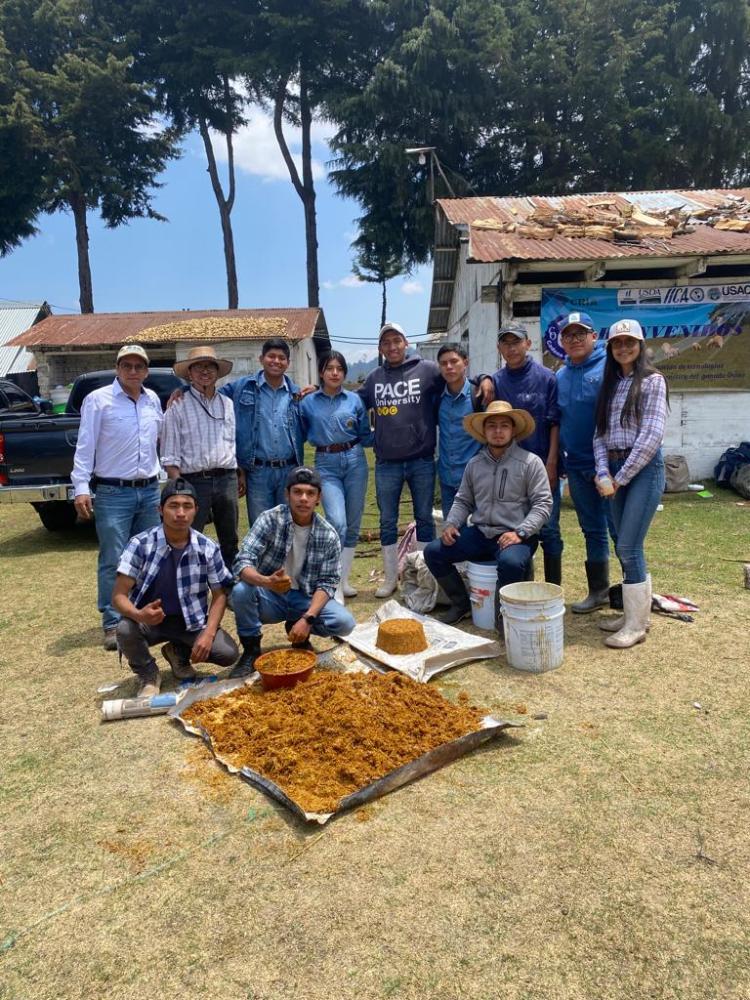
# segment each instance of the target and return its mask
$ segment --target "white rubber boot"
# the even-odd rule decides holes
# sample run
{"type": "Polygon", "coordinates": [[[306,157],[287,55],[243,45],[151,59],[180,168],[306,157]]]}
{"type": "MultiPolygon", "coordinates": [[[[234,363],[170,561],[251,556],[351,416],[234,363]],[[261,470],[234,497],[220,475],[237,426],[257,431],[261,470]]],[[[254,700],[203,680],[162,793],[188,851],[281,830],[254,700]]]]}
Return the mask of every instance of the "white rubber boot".
{"type": "MultiPolygon", "coordinates": [[[[612,618],[607,618],[599,622],[598,626],[602,631],[611,632],[617,632],[625,625],[625,614],[612,618]]],[[[649,609],[652,596],[652,586],[651,575],[648,574],[646,580],[648,585],[649,603],[649,609]]],[[[646,627],[647,632],[650,628],[650,621],[648,621],[646,627]]]]}
{"type": "Polygon", "coordinates": [[[357,589],[349,583],[349,577],[352,567],[355,552],[355,548],[343,548],[341,558],[341,578],[340,587],[344,597],[356,597],[358,593],[357,589]]]}
{"type": "Polygon", "coordinates": [[[624,611],[624,625],[618,632],[605,638],[605,644],[612,648],[628,648],[645,640],[649,618],[651,602],[649,581],[647,580],[641,583],[633,584],[623,584],[622,588],[624,611]]]}
{"type": "Polygon", "coordinates": [[[381,547],[385,576],[382,583],[375,592],[375,598],[381,598],[389,597],[397,589],[398,583],[398,548],[397,544],[393,544],[381,547]]]}

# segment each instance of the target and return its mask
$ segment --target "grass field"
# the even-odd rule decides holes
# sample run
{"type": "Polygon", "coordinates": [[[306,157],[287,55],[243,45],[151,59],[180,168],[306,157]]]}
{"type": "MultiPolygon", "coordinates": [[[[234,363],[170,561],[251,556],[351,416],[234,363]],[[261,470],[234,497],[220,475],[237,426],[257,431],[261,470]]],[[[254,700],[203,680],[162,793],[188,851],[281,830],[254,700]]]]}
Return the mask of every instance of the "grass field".
{"type": "MultiPolygon", "coordinates": [[[[261,794],[217,767],[201,744],[162,718],[100,724],[98,686],[121,680],[120,695],[131,695],[136,684],[114,654],[102,651],[95,602],[96,541],[89,531],[48,535],[30,507],[0,508],[1,595],[0,600],[1,731],[0,1000],[193,997],[207,1000],[293,998],[489,998],[541,1000],[750,998],[750,821],[748,689],[750,592],[742,587],[740,558],[750,561],[750,505],[719,489],[712,501],[689,495],[666,497],[647,544],[656,590],[688,595],[702,607],[692,625],[654,616],[649,641],[629,651],[607,650],[594,616],[566,616],[566,659],[560,671],[538,676],[513,671],[502,659],[465,665],[434,682],[452,699],[465,690],[474,702],[525,725],[469,757],[323,828],[307,828],[261,794]]],[[[564,585],[569,602],[583,594],[583,548],[571,508],[564,504],[564,585]]],[[[349,606],[360,620],[373,610],[375,558],[360,558],[353,573],[361,593],[349,606]]]]}

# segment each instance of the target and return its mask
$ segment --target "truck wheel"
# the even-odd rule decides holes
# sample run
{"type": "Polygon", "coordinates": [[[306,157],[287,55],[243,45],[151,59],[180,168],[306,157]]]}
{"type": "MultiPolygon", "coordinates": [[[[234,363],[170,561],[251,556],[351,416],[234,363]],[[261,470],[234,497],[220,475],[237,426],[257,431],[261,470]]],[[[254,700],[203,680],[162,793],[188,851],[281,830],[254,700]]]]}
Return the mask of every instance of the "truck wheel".
{"type": "Polygon", "coordinates": [[[77,519],[77,515],[74,505],[66,501],[52,501],[33,505],[35,508],[44,527],[50,532],[69,530],[73,528],[77,519]]]}

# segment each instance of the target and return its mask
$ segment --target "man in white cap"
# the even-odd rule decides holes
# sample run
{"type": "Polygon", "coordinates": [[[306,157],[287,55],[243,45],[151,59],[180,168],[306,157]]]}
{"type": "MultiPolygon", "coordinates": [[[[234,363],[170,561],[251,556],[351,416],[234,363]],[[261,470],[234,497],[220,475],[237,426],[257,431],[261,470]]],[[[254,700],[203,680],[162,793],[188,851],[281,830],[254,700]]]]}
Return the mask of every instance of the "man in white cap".
{"type": "MultiPolygon", "coordinates": [[[[494,560],[497,565],[498,587],[527,579],[530,564],[539,541],[538,535],[552,513],[552,496],[544,462],[535,454],[520,447],[518,443],[535,432],[535,421],[528,411],[514,408],[507,401],[493,401],[485,412],[468,415],[463,419],[466,431],[485,446],[468,463],[440,539],[431,542],[424,550],[425,562],[451,602],[451,608],[439,616],[452,625],[471,614],[471,605],[468,593],[455,565],[465,561],[481,562],[494,560]],[[472,525],[466,524],[471,514],[472,525]]],[[[496,613],[498,631],[502,632],[502,623],[496,613]]]]}
{"type": "Polygon", "coordinates": [[[121,347],[116,360],[116,378],[112,384],[93,391],[84,399],[71,478],[74,487],[76,512],[86,521],[96,512],[95,524],[99,543],[98,570],[98,608],[102,615],[105,650],[117,649],[116,628],[121,615],[113,608],[111,601],[119,559],[128,541],[132,536],[159,524],[158,458],[157,444],[162,422],[162,410],[157,393],[142,386],[148,374],[149,358],[143,347],[134,344],[121,347]]]}
{"type": "Polygon", "coordinates": [[[196,346],[190,350],[186,359],[174,364],[173,369],[177,376],[190,382],[190,386],[183,396],[182,405],[170,407],[165,413],[161,444],[161,460],[171,480],[181,477],[191,483],[196,493],[198,508],[192,527],[202,533],[210,515],[213,520],[225,565],[231,568],[238,549],[238,497],[245,494],[245,474],[237,468],[235,434],[235,413],[232,401],[216,390],[217,379],[227,376],[233,367],[231,360],[219,358],[212,346],[196,346]]]}
{"type": "Polygon", "coordinates": [[[400,324],[388,322],[380,329],[379,350],[385,362],[369,374],[359,393],[366,407],[374,412],[375,421],[376,497],[380,515],[380,536],[385,575],[384,581],[374,594],[379,598],[387,597],[396,589],[398,580],[398,560],[397,549],[399,504],[404,484],[408,484],[412,499],[418,545],[421,549],[434,538],[435,532],[432,512],[435,487],[435,455],[438,407],[445,384],[437,364],[415,355],[407,357],[408,340],[400,324]]]}

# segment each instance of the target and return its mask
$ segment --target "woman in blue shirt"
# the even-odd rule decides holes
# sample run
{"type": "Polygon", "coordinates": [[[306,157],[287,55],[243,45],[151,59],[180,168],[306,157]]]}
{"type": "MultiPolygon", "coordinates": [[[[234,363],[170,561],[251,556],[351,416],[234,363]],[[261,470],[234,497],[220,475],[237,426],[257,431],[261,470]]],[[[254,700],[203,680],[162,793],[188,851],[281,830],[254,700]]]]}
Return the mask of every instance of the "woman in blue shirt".
{"type": "Polygon", "coordinates": [[[316,449],[315,466],[322,479],[322,500],[325,516],[338,533],[342,544],[341,577],[336,599],[343,603],[343,598],[357,596],[357,591],[348,581],[361,525],[368,480],[368,467],[363,447],[372,445],[374,438],[366,409],[359,395],[342,388],[348,369],[347,363],[342,353],[331,351],[320,357],[318,369],[322,384],[317,391],[306,396],[300,401],[300,414],[304,436],[316,449]]]}

